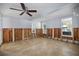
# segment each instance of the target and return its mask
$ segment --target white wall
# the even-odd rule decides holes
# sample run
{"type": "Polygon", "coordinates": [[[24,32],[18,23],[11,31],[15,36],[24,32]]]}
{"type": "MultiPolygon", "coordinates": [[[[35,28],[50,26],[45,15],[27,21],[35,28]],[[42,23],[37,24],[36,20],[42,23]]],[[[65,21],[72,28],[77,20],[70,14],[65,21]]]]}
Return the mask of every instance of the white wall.
{"type": "Polygon", "coordinates": [[[64,17],[56,19],[49,20],[44,22],[45,23],[47,28],[61,28],[61,21],[62,19],[72,17],[72,28],[76,28],[79,27],[79,16],[70,16],[68,17],[64,17]]]}
{"type": "Polygon", "coordinates": [[[2,33],[2,21],[1,12],[0,14],[0,46],[2,43],[2,36],[3,38],[2,33]]]}
{"type": "Polygon", "coordinates": [[[61,28],[61,18],[57,18],[59,17],[53,19],[49,19],[46,21],[42,23],[45,23],[46,24],[46,28],[61,28]]]}
{"type": "Polygon", "coordinates": [[[3,40],[2,29],[3,28],[31,28],[31,24],[32,26],[31,22],[28,21],[23,19],[19,19],[8,17],[3,17],[5,16],[2,17],[1,15],[0,20],[0,46],[3,40]]]}
{"type": "Polygon", "coordinates": [[[78,22],[79,19],[75,16],[73,16],[72,21],[73,24],[73,28],[75,28],[79,27],[79,23],[78,25],[79,21],[78,22]]]}
{"type": "Polygon", "coordinates": [[[3,35],[2,37],[2,29],[0,27],[0,45],[1,45],[3,40],[2,39],[3,35]]]}
{"type": "Polygon", "coordinates": [[[8,17],[3,17],[3,28],[31,28],[31,24],[32,26],[31,22],[28,21],[23,19],[19,19],[8,17]]]}
{"type": "Polygon", "coordinates": [[[45,23],[47,28],[61,28],[61,20],[65,18],[69,18],[72,17],[72,28],[79,28],[79,16],[75,15],[67,16],[69,15],[59,18],[54,18],[53,20],[53,18],[46,20],[48,21],[42,22],[45,23]]]}
{"type": "Polygon", "coordinates": [[[73,12],[73,14],[72,18],[73,16],[72,20],[73,24],[73,28],[75,28],[79,27],[79,7],[76,7],[73,12]]]}

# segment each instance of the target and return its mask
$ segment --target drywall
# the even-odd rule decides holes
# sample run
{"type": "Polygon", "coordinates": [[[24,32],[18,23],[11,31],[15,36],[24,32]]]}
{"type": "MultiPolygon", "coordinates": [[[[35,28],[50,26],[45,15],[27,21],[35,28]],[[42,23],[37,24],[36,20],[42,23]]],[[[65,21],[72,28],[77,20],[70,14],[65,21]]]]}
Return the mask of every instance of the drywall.
{"type": "Polygon", "coordinates": [[[0,45],[1,45],[3,40],[2,39],[3,35],[2,37],[2,29],[0,27],[0,45]]]}
{"type": "Polygon", "coordinates": [[[74,14],[72,16],[73,28],[75,28],[79,27],[79,7],[76,7],[72,13],[74,14]]]}
{"type": "Polygon", "coordinates": [[[75,28],[79,27],[79,23],[78,25],[79,21],[77,20],[79,20],[77,16],[73,16],[72,19],[72,27],[75,28]]]}
{"type": "MultiPolygon", "coordinates": [[[[67,18],[72,18],[72,28],[79,28],[79,15],[75,14],[74,16],[73,14],[69,16],[67,14],[66,16],[59,18],[61,17],[57,17],[49,19],[48,20],[43,22],[44,23],[45,23],[47,28],[61,28],[61,24],[62,24],[61,20],[67,18]]],[[[78,12],[78,14],[79,14],[79,13],[78,12]]]]}
{"type": "Polygon", "coordinates": [[[61,18],[57,18],[59,17],[53,19],[52,17],[52,19],[48,19],[48,20],[43,22],[45,25],[46,23],[46,28],[60,28],[61,26],[61,18]]]}
{"type": "Polygon", "coordinates": [[[3,17],[3,28],[31,28],[31,22],[30,22],[25,19],[26,20],[22,19],[15,18],[7,17],[3,17]]]}
{"type": "MultiPolygon", "coordinates": [[[[61,28],[61,20],[66,17],[64,17],[57,19],[53,19],[48,21],[42,22],[45,23],[47,28],[61,28]]],[[[72,16],[72,28],[78,28],[79,26],[79,16],[72,16]]],[[[70,15],[70,17],[71,17],[71,16],[70,15]]],[[[69,18],[69,17],[68,16],[68,18],[69,18]]]]}
{"type": "Polygon", "coordinates": [[[0,45],[1,45],[3,40],[2,39],[3,35],[2,37],[2,17],[0,12],[0,45]]]}

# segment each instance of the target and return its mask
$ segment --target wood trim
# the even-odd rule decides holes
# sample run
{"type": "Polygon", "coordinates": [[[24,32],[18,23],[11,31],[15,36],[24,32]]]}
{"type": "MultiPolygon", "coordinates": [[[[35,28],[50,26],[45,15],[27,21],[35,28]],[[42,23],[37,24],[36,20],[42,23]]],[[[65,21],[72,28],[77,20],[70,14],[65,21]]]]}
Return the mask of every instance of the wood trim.
{"type": "Polygon", "coordinates": [[[15,37],[14,33],[15,35],[14,31],[14,27],[12,30],[13,34],[12,32],[13,38],[13,43],[15,41],[15,37]]]}
{"type": "Polygon", "coordinates": [[[54,38],[54,28],[50,29],[52,30],[52,38],[54,38]]]}
{"type": "Polygon", "coordinates": [[[24,40],[24,29],[22,29],[22,40],[24,40]]]}

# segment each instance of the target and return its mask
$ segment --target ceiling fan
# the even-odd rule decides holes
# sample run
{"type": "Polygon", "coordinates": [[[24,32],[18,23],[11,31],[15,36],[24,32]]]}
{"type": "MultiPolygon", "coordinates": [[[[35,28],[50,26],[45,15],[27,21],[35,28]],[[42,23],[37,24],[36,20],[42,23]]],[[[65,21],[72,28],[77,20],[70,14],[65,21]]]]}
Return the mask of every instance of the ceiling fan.
{"type": "Polygon", "coordinates": [[[25,13],[29,15],[30,16],[31,16],[33,15],[29,13],[32,12],[37,12],[37,10],[29,10],[28,7],[26,7],[24,3],[20,3],[20,4],[22,8],[22,10],[13,8],[11,8],[9,9],[20,11],[22,11],[22,13],[18,15],[23,15],[25,13]]]}

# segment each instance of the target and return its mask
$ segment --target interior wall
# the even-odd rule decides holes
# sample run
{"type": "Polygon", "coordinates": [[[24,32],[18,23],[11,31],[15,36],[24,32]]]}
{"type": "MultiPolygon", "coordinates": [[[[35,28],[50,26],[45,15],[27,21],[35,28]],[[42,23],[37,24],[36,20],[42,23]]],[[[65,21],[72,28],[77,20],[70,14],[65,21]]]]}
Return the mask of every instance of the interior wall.
{"type": "Polygon", "coordinates": [[[2,16],[0,12],[0,46],[2,43],[2,16]]]}
{"type": "Polygon", "coordinates": [[[31,28],[32,25],[31,22],[30,22],[25,19],[26,20],[22,19],[18,19],[9,17],[3,17],[3,28],[31,28]]]}
{"type": "MultiPolygon", "coordinates": [[[[2,28],[32,28],[32,23],[28,21],[26,20],[28,19],[22,19],[10,17],[4,16],[2,17],[3,23],[2,21],[3,25],[1,25],[0,30],[0,45],[2,41],[2,36],[3,38],[2,33],[2,28]]],[[[46,28],[61,28],[61,19],[65,17],[63,17],[61,18],[57,16],[58,17],[53,18],[52,16],[51,19],[47,19],[47,20],[43,22],[46,26],[46,28]]],[[[79,27],[79,16],[75,15],[72,15],[72,24],[73,28],[79,27]]],[[[36,28],[38,28],[37,23],[35,24],[36,26],[36,28]]],[[[75,11],[78,13],[79,15],[78,11],[79,9],[75,11]]],[[[66,16],[68,16],[67,14],[66,16]]],[[[1,22],[1,18],[0,21],[1,22]]],[[[61,15],[60,14],[60,16],[61,16],[61,15]]],[[[49,17],[48,16],[48,18],[49,18],[49,17]]],[[[40,19],[41,19],[41,18],[40,17],[40,19]]],[[[1,24],[2,23],[0,23],[0,24],[1,24]]]]}
{"type": "Polygon", "coordinates": [[[18,35],[17,34],[20,33],[20,31],[22,31],[22,30],[19,30],[23,28],[24,29],[25,28],[25,29],[31,28],[31,25],[32,25],[30,21],[27,21],[27,19],[19,19],[19,18],[7,17],[3,15],[3,17],[2,17],[2,22],[1,23],[2,23],[2,28],[3,28],[3,30],[6,29],[6,31],[4,31],[5,33],[4,35],[1,35],[2,33],[0,33],[0,36],[2,36],[0,38],[3,37],[3,39],[2,38],[0,42],[3,41],[4,44],[4,41],[6,39],[6,36],[7,36],[7,41],[6,42],[9,42],[11,40],[13,41],[12,39],[14,38],[10,38],[10,36],[12,35],[12,31],[11,31],[12,29],[11,28],[16,28],[14,29],[14,33],[16,29],[16,32],[17,32],[16,36],[18,38],[18,37],[21,37],[20,34],[18,35]],[[5,37],[5,39],[4,38],[5,37]],[[11,33],[11,34],[10,34],[11,33]],[[7,35],[8,35],[8,36],[7,35]],[[3,37],[4,36],[4,37],[3,37]]]}
{"type": "Polygon", "coordinates": [[[61,19],[59,18],[55,18],[53,19],[49,19],[46,21],[42,23],[46,24],[46,28],[61,28],[61,19]]]}
{"type": "Polygon", "coordinates": [[[44,22],[42,23],[46,24],[46,27],[49,28],[61,28],[61,21],[63,18],[67,18],[72,17],[72,28],[78,28],[79,26],[79,16],[67,16],[69,17],[65,17],[54,19],[52,19],[44,22]]]}
{"type": "Polygon", "coordinates": [[[79,7],[75,7],[77,8],[74,8],[73,15],[72,16],[73,28],[78,28],[79,26],[79,7]]]}
{"type": "Polygon", "coordinates": [[[0,27],[0,46],[2,43],[2,29],[0,27]]]}
{"type": "Polygon", "coordinates": [[[79,27],[79,23],[78,25],[79,21],[79,18],[77,16],[73,16],[72,20],[73,28],[75,28],[79,27]]]}

